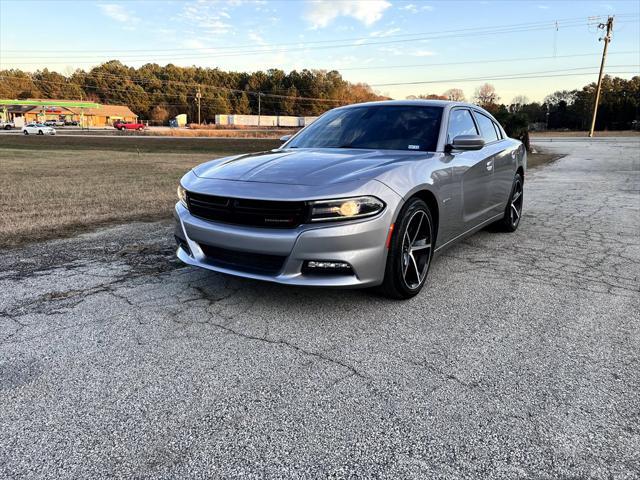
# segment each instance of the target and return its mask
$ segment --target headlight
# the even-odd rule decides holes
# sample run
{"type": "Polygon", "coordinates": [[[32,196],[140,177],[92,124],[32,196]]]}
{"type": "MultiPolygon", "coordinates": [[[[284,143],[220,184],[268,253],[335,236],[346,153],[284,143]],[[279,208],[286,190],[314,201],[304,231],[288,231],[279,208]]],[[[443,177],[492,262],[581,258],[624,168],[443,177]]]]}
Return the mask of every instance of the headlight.
{"type": "Polygon", "coordinates": [[[359,197],[318,201],[311,202],[311,222],[338,220],[345,220],[366,217],[375,215],[383,210],[385,206],[384,202],[375,197],[368,196],[364,197],[359,197]]]}
{"type": "Polygon", "coordinates": [[[177,195],[179,200],[185,208],[188,208],[186,191],[180,184],[177,189],[177,195]]]}

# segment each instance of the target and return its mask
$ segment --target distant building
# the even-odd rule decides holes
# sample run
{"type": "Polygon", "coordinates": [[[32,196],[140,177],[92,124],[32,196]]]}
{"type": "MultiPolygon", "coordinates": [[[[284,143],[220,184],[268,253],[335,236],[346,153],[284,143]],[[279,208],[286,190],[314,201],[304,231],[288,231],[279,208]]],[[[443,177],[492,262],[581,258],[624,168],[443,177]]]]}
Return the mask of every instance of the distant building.
{"type": "Polygon", "coordinates": [[[90,107],[84,107],[74,106],[72,101],[51,99],[29,99],[24,101],[18,100],[12,101],[2,100],[2,116],[9,120],[23,119],[25,124],[33,121],[42,122],[49,120],[75,121],[87,127],[111,126],[116,120],[136,122],[139,117],[126,106],[94,104],[90,107]],[[41,103],[34,106],[33,103],[41,103]]]}

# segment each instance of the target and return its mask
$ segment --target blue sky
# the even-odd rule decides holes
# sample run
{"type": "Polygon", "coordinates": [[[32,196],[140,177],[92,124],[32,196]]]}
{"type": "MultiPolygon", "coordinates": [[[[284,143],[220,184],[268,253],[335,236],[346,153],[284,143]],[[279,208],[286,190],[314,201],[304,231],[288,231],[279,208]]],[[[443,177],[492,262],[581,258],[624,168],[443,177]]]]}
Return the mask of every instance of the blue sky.
{"type": "Polygon", "coordinates": [[[567,1],[549,0],[519,1],[321,0],[258,1],[236,0],[144,1],[129,0],[79,1],[22,1],[0,0],[0,68],[19,68],[30,71],[45,67],[64,73],[115,58],[135,67],[149,62],[218,67],[227,70],[252,71],[274,67],[286,70],[308,68],[337,69],[349,81],[370,83],[379,92],[397,98],[424,93],[440,93],[449,88],[462,88],[469,98],[486,77],[511,74],[566,75],[541,78],[490,80],[506,104],[519,93],[538,101],[553,90],[578,88],[596,79],[602,46],[596,24],[608,15],[617,15],[608,61],[609,70],[627,78],[640,72],[640,1],[567,1]],[[438,82],[408,85],[388,85],[405,82],[438,82]]]}

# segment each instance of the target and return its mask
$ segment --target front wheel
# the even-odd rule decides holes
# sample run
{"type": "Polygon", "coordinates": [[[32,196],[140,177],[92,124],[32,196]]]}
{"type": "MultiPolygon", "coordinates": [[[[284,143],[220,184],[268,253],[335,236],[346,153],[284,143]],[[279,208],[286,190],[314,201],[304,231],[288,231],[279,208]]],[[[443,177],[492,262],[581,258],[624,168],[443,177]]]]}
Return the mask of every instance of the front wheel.
{"type": "Polygon", "coordinates": [[[523,206],[523,181],[522,176],[517,172],[514,179],[510,196],[502,219],[496,222],[496,224],[501,231],[508,232],[515,232],[519,225],[522,214],[523,206]]]}
{"type": "Polygon", "coordinates": [[[39,130],[38,133],[38,135],[44,135],[44,134],[42,130],[39,130]]]}
{"type": "Polygon", "coordinates": [[[388,253],[384,281],[380,288],[383,294],[393,299],[408,299],[419,293],[425,283],[433,255],[435,232],[431,213],[426,203],[418,198],[414,198],[409,200],[400,213],[393,232],[388,253]]]}
{"type": "Polygon", "coordinates": [[[26,130],[23,131],[24,135],[29,135],[29,132],[26,130]]]}

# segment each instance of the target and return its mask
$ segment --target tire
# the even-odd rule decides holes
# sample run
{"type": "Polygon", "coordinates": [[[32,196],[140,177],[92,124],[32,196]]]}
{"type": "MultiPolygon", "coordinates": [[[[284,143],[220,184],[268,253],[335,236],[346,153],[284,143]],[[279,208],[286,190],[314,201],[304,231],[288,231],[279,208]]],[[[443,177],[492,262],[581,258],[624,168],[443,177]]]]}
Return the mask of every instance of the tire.
{"type": "Polygon", "coordinates": [[[7,130],[11,130],[12,126],[11,128],[11,125],[5,125],[4,129],[7,130]]]}
{"type": "Polygon", "coordinates": [[[506,204],[504,217],[495,224],[500,231],[511,233],[516,231],[519,225],[522,216],[523,200],[523,188],[524,182],[522,176],[518,173],[516,173],[507,205],[506,204]]]}
{"type": "Polygon", "coordinates": [[[137,127],[137,131],[142,131],[143,129],[143,127],[139,127],[138,129],[137,127]]]}
{"type": "Polygon", "coordinates": [[[23,131],[24,135],[29,135],[29,132],[26,130],[23,131]]]}
{"type": "Polygon", "coordinates": [[[379,289],[382,294],[392,299],[408,299],[419,293],[425,284],[433,255],[433,240],[435,236],[433,217],[426,203],[418,198],[412,198],[404,206],[398,216],[392,236],[388,252],[384,280],[379,289]]]}
{"type": "Polygon", "coordinates": [[[44,134],[42,130],[39,130],[38,133],[38,135],[44,135],[44,134]]]}

